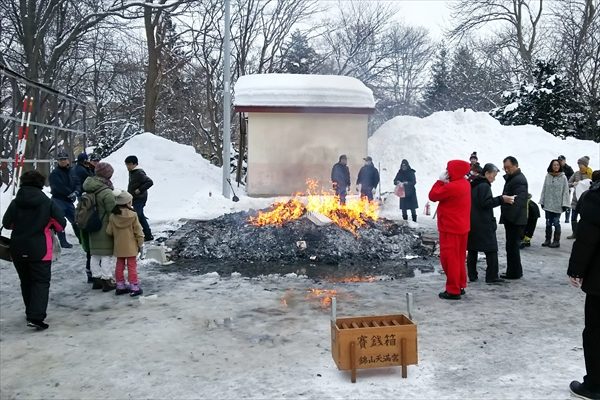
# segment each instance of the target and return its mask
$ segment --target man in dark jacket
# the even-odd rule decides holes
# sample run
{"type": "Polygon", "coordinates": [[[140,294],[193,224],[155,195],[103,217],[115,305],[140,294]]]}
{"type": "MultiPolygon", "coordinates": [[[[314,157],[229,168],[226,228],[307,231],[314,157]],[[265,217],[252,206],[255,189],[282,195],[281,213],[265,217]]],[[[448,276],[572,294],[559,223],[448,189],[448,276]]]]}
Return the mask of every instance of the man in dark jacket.
{"type": "Polygon", "coordinates": [[[503,191],[503,195],[513,199],[501,205],[501,211],[500,224],[504,224],[506,235],[506,246],[507,267],[506,273],[500,276],[506,279],[520,279],[523,274],[520,256],[520,244],[527,221],[527,210],[528,184],[526,179],[519,168],[517,158],[510,156],[505,158],[503,162],[506,175],[504,176],[505,182],[503,191]]]}
{"type": "Polygon", "coordinates": [[[578,201],[576,210],[581,218],[578,225],[576,240],[573,245],[567,273],[573,285],[580,288],[586,293],[585,308],[585,327],[583,331],[583,345],[586,373],[582,383],[575,381],[571,382],[570,387],[571,391],[582,398],[593,399],[600,399],[600,171],[594,171],[592,178],[593,182],[589,190],[583,193],[578,201]]]}
{"type": "Polygon", "coordinates": [[[88,161],[88,156],[84,151],[78,155],[76,164],[71,170],[71,179],[73,183],[75,190],[78,199],[80,199],[83,192],[82,186],[84,181],[90,176],[93,176],[93,171],[88,161]]]}
{"type": "Polygon", "coordinates": [[[357,185],[360,185],[360,189],[361,197],[366,197],[369,201],[373,201],[373,192],[379,183],[380,179],[378,170],[374,167],[372,159],[369,155],[365,159],[364,157],[365,164],[360,170],[358,174],[357,181],[357,185]]]}
{"type": "Polygon", "coordinates": [[[2,219],[3,228],[12,229],[10,253],[21,283],[21,290],[25,308],[28,326],[41,330],[49,327],[45,322],[51,276],[52,248],[51,230],[62,231],[66,224],[61,207],[55,201],[51,201],[42,191],[45,183],[45,177],[36,170],[24,172],[20,179],[20,188],[15,198],[8,207],[2,219]]]}
{"type": "Polygon", "coordinates": [[[126,157],[125,162],[126,166],[129,172],[129,178],[128,191],[133,197],[133,207],[138,215],[138,218],[142,227],[145,241],[150,241],[154,239],[150,228],[143,211],[147,201],[147,190],[153,186],[153,182],[138,165],[138,158],[133,155],[126,157]]]}
{"type": "Polygon", "coordinates": [[[350,176],[349,169],[347,165],[347,159],[346,155],[340,155],[338,163],[334,164],[331,173],[331,179],[333,187],[335,194],[340,198],[340,204],[346,204],[346,195],[349,190],[351,182],[350,176]]]}
{"type": "MultiPolygon", "coordinates": [[[[574,171],[571,166],[570,166],[566,163],[566,159],[564,155],[559,155],[558,158],[559,162],[566,177],[568,181],[574,173],[574,171]]],[[[566,212],[565,223],[568,223],[570,219],[571,209],[567,208],[566,212]]]]}
{"type": "MultiPolygon", "coordinates": [[[[49,182],[51,190],[52,198],[56,204],[60,207],[68,221],[70,222],[77,237],[79,237],[79,230],[74,220],[75,212],[74,202],[79,195],[76,190],[75,183],[72,178],[69,157],[66,152],[62,151],[57,154],[57,167],[49,174],[49,182]]],[[[57,234],[62,248],[73,248],[72,244],[68,243],[65,232],[63,231],[57,234]]]]}

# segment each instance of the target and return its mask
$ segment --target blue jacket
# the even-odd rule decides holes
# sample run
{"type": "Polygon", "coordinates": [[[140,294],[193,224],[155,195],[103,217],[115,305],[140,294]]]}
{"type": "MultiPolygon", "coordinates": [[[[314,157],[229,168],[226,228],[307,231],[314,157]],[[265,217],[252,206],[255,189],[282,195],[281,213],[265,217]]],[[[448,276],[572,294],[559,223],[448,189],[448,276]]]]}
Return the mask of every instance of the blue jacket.
{"type": "Polygon", "coordinates": [[[58,166],[49,174],[49,185],[50,183],[52,197],[69,202],[74,202],[68,196],[74,192],[75,192],[75,185],[71,177],[70,167],[64,168],[58,166]]]}
{"type": "Polygon", "coordinates": [[[367,164],[369,165],[365,165],[360,169],[357,180],[357,185],[361,183],[361,191],[369,191],[376,187],[379,184],[380,178],[378,170],[371,164],[367,164]]]}
{"type": "Polygon", "coordinates": [[[351,183],[349,170],[348,166],[338,162],[333,166],[331,174],[331,178],[332,182],[337,183],[337,185],[345,188],[346,187],[350,186],[351,183]]]}
{"type": "Polygon", "coordinates": [[[80,197],[83,192],[82,185],[86,178],[95,175],[92,169],[88,167],[84,164],[78,162],[71,170],[71,180],[75,188],[78,197],[80,197]]]}

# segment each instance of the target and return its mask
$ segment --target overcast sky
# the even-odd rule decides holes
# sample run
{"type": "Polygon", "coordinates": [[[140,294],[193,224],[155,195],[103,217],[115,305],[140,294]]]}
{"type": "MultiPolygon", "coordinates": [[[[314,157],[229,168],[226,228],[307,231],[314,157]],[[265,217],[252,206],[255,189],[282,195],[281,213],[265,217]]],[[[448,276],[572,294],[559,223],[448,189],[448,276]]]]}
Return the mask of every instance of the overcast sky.
{"type": "Polygon", "coordinates": [[[400,10],[397,16],[409,25],[416,25],[425,27],[430,30],[432,37],[441,39],[444,29],[449,27],[450,17],[450,11],[447,5],[450,2],[446,0],[398,0],[390,2],[395,4],[400,10]]]}

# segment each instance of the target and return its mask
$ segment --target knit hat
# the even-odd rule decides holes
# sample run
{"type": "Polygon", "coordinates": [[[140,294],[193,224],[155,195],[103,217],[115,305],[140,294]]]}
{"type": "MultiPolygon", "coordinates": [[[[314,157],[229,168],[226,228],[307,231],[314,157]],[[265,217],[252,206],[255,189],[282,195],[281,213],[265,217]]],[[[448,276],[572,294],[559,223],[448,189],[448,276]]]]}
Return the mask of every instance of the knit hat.
{"type": "Polygon", "coordinates": [[[583,156],[577,160],[577,164],[586,166],[587,168],[589,165],[589,160],[590,160],[588,156],[583,156]]]}
{"type": "Polygon", "coordinates": [[[78,162],[82,162],[88,160],[88,156],[84,151],[77,156],[77,160],[78,162]]]}
{"type": "Polygon", "coordinates": [[[132,201],[132,195],[127,192],[128,191],[120,190],[116,190],[112,193],[115,194],[115,201],[116,205],[126,205],[132,201]]]}
{"type": "Polygon", "coordinates": [[[110,180],[111,179],[114,172],[114,170],[112,166],[108,163],[104,162],[100,162],[95,168],[95,174],[100,177],[106,179],[110,180]]]}

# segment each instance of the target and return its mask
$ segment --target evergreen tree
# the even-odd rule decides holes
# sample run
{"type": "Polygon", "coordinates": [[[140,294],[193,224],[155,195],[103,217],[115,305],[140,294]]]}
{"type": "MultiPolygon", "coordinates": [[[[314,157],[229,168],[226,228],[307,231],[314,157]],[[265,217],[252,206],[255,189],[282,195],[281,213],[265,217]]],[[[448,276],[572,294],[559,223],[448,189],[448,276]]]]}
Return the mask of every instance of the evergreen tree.
{"type": "Polygon", "coordinates": [[[450,76],[448,62],[448,52],[444,43],[442,43],[432,68],[432,79],[424,94],[424,102],[423,106],[427,114],[430,114],[437,111],[447,110],[451,109],[451,103],[449,83],[449,78],[450,76]]]}
{"type": "Polygon", "coordinates": [[[306,74],[315,73],[319,63],[319,57],[315,50],[311,47],[305,34],[297,30],[291,34],[292,35],[284,51],[281,62],[282,67],[280,72],[299,74],[306,74]]]}
{"type": "Polygon", "coordinates": [[[538,61],[533,72],[534,80],[532,84],[524,82],[515,90],[505,93],[505,105],[491,111],[491,115],[498,119],[503,125],[517,125],[532,124],[540,127],[557,136],[576,136],[576,132],[580,129],[578,122],[582,115],[582,105],[575,100],[577,96],[559,71],[555,61],[538,61]]]}
{"type": "Polygon", "coordinates": [[[475,58],[470,49],[466,46],[459,47],[454,56],[449,77],[449,95],[451,99],[450,105],[450,109],[467,108],[477,111],[488,111],[494,106],[489,99],[490,95],[487,91],[490,80],[486,71],[475,58]]]}

